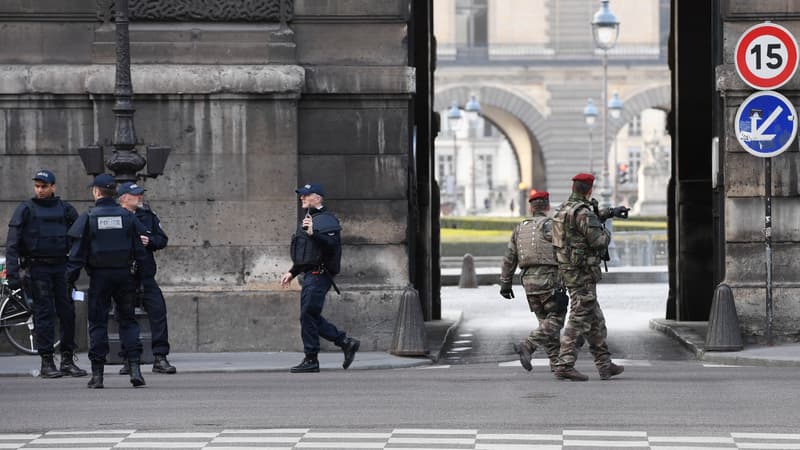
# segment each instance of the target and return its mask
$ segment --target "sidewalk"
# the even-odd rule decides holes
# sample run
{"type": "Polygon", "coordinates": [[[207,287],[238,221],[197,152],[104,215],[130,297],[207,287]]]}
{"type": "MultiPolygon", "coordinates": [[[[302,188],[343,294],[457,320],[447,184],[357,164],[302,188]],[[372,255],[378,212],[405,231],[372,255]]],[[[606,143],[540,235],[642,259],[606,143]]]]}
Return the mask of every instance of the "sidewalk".
{"type": "MultiPolygon", "coordinates": [[[[288,372],[291,367],[297,365],[303,358],[304,354],[300,352],[221,352],[219,353],[170,353],[169,361],[178,368],[178,374],[199,373],[266,372],[288,372]]],[[[436,360],[450,332],[455,329],[460,319],[460,313],[447,311],[442,320],[425,322],[429,355],[417,357],[402,357],[393,355],[387,352],[358,352],[352,365],[348,370],[396,369],[430,365],[436,360]]],[[[0,377],[14,377],[37,376],[41,360],[35,355],[12,355],[0,354],[0,377]]],[[[320,370],[343,370],[341,366],[343,358],[342,352],[325,352],[319,354],[320,370]]],[[[90,364],[86,353],[78,353],[78,365],[88,371],[90,364]]],[[[121,365],[108,365],[105,372],[109,374],[116,373],[121,365]]],[[[145,373],[150,373],[150,368],[143,364],[145,373]]]]}
{"type": "Polygon", "coordinates": [[[693,353],[700,360],[711,363],[729,365],[787,367],[800,367],[800,344],[784,344],[772,346],[758,345],[746,345],[743,350],[735,352],[704,351],[708,322],[684,322],[661,319],[652,319],[649,326],[654,330],[661,332],[674,339],[693,353]]]}

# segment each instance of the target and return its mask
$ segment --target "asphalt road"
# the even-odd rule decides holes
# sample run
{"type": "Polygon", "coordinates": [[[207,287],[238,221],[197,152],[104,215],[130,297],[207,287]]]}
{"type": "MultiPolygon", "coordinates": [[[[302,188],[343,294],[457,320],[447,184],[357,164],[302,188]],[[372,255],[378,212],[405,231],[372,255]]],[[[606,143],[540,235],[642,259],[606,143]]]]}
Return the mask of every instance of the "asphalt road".
{"type": "Polygon", "coordinates": [[[647,320],[661,311],[661,297],[667,289],[660,285],[624,285],[600,288],[609,326],[609,343],[616,359],[627,366],[624,374],[610,381],[600,381],[586,351],[581,352],[577,368],[591,376],[590,382],[578,383],[554,380],[546,365],[538,364],[530,374],[521,368],[508,345],[528,333],[532,319],[520,294],[513,303],[498,297],[495,287],[449,293],[446,307],[464,310],[464,320],[441,364],[422,368],[366,371],[327,370],[317,374],[259,373],[154,375],[146,372],[147,388],[133,390],[125,377],[107,373],[105,390],[86,390],[86,378],[47,380],[32,378],[7,378],[0,380],[0,433],[42,432],[46,430],[138,430],[217,431],[229,429],[302,427],[346,432],[408,428],[469,429],[513,433],[559,433],[564,429],[629,430],[668,435],[701,436],[743,432],[798,433],[797,402],[800,392],[796,368],[740,367],[703,365],[675,343],[646,327],[647,320]]]}

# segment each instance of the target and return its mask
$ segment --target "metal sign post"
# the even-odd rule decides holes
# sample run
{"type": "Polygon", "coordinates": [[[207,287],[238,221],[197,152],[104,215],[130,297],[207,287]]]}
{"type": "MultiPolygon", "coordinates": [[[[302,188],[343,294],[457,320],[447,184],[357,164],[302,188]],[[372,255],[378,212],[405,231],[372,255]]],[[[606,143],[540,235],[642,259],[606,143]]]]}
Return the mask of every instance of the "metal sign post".
{"type": "Polygon", "coordinates": [[[762,91],[750,95],[738,109],[735,120],[736,137],[744,149],[753,155],[764,159],[765,181],[765,209],[764,232],[766,255],[766,337],[768,345],[773,345],[773,324],[774,320],[772,290],[773,267],[772,254],[772,169],[771,158],[782,153],[791,146],[797,134],[798,122],[793,104],[784,96],[776,92],[762,91]]]}
{"type": "Polygon", "coordinates": [[[772,230],[772,188],[771,190],[772,179],[771,175],[772,169],[771,158],[764,158],[765,178],[765,215],[764,230],[766,254],[766,335],[767,343],[770,347],[774,344],[773,337],[773,310],[772,281],[773,275],[772,240],[771,236],[772,230]]]}

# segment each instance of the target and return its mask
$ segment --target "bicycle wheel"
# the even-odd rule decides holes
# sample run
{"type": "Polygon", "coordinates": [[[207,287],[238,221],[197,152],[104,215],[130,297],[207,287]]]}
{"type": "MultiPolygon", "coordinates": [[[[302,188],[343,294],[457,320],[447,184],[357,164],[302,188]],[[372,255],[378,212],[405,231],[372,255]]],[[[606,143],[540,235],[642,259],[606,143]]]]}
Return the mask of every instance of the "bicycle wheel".
{"type": "MultiPolygon", "coordinates": [[[[28,305],[23,295],[8,295],[0,306],[0,325],[10,344],[17,350],[27,354],[37,354],[37,343],[32,311],[28,305]]],[[[53,348],[58,347],[61,341],[56,341],[53,348]]]]}

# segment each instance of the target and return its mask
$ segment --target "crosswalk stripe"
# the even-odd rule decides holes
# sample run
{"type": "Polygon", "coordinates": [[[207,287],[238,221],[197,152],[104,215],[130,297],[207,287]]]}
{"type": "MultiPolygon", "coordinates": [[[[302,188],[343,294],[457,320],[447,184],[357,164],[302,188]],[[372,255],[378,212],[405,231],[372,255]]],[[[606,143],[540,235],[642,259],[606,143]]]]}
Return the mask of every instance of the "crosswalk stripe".
{"type": "Polygon", "coordinates": [[[476,436],[478,440],[528,440],[535,441],[546,440],[561,441],[563,437],[561,434],[490,434],[486,434],[480,433],[476,436]]]}
{"type": "Polygon", "coordinates": [[[206,441],[187,442],[175,442],[155,441],[151,442],[147,441],[135,441],[131,442],[122,442],[116,445],[115,448],[193,448],[201,448],[205,447],[207,443],[206,441]]]}
{"type": "Polygon", "coordinates": [[[400,428],[402,429],[394,429],[391,434],[410,434],[429,435],[433,434],[438,435],[445,435],[452,434],[461,435],[459,434],[468,435],[477,435],[478,430],[464,429],[414,429],[412,428],[406,429],[400,428]]]}
{"type": "Polygon", "coordinates": [[[84,438],[70,437],[72,438],[39,438],[32,441],[31,444],[51,445],[64,444],[115,444],[123,441],[125,437],[108,437],[84,438]]]}
{"type": "Polygon", "coordinates": [[[0,434],[0,441],[5,440],[30,440],[38,438],[42,435],[39,434],[0,434]]]}
{"type": "Polygon", "coordinates": [[[737,443],[738,449],[748,449],[771,450],[775,449],[780,450],[796,450],[800,449],[800,443],[795,444],[785,443],[766,443],[758,442],[756,443],[737,443]]]}
{"type": "Polygon", "coordinates": [[[708,443],[731,444],[736,443],[732,437],[719,437],[697,436],[693,437],[689,436],[652,436],[648,438],[650,443],[708,443]]]}
{"type": "MultiPolygon", "coordinates": [[[[361,433],[356,432],[352,433],[347,433],[346,435],[348,439],[387,439],[391,437],[391,433],[361,433]]],[[[330,432],[309,432],[302,438],[337,438],[342,436],[342,433],[330,432]]]]}
{"type": "Polygon", "coordinates": [[[589,440],[564,440],[563,446],[568,447],[572,446],[579,447],[592,447],[615,448],[649,448],[649,443],[646,441],[633,441],[589,440]]]}
{"type": "Polygon", "coordinates": [[[24,441],[23,443],[0,443],[0,449],[17,449],[25,445],[24,441]]]}
{"type": "Polygon", "coordinates": [[[311,430],[307,428],[277,428],[273,429],[230,429],[224,430],[219,434],[303,434],[307,433],[311,430]]]}
{"type": "Polygon", "coordinates": [[[610,437],[635,437],[646,438],[648,433],[641,431],[624,431],[602,430],[563,430],[563,436],[584,436],[597,437],[601,436],[610,437]]]}
{"type": "Polygon", "coordinates": [[[301,442],[296,444],[295,448],[313,448],[358,449],[383,449],[386,445],[382,442],[301,442]]]}
{"type": "Polygon", "coordinates": [[[784,434],[778,433],[774,434],[768,433],[747,433],[735,432],[730,435],[735,439],[765,439],[776,440],[780,439],[795,440],[800,440],[800,434],[784,434]]]}
{"type": "Polygon", "coordinates": [[[213,443],[223,443],[227,444],[242,443],[249,443],[253,444],[258,443],[278,443],[287,444],[285,443],[293,444],[299,442],[302,437],[300,436],[294,437],[290,437],[285,437],[218,437],[211,441],[213,443]]]}
{"type": "Polygon", "coordinates": [[[207,433],[185,432],[166,433],[164,432],[134,432],[128,438],[147,439],[156,439],[179,438],[185,439],[186,438],[202,438],[204,439],[217,437],[218,433],[207,433]]]}
{"type": "Polygon", "coordinates": [[[668,445],[664,446],[660,445],[653,445],[651,444],[649,448],[652,450],[701,450],[718,449],[737,448],[735,447],[719,447],[697,446],[688,446],[684,445],[674,446],[668,445]]]}
{"type": "Polygon", "coordinates": [[[90,430],[68,431],[63,431],[56,430],[52,431],[48,431],[46,434],[47,436],[54,435],[111,435],[118,434],[129,435],[132,433],[136,432],[136,430],[90,430]]]}
{"type": "Polygon", "coordinates": [[[484,444],[480,443],[475,445],[476,450],[562,450],[562,445],[546,444],[505,444],[507,443],[499,444],[484,444]]]}
{"type": "Polygon", "coordinates": [[[388,440],[388,444],[437,444],[442,445],[446,444],[455,445],[471,445],[475,443],[475,438],[436,438],[430,437],[420,438],[398,437],[393,437],[388,440]]]}

